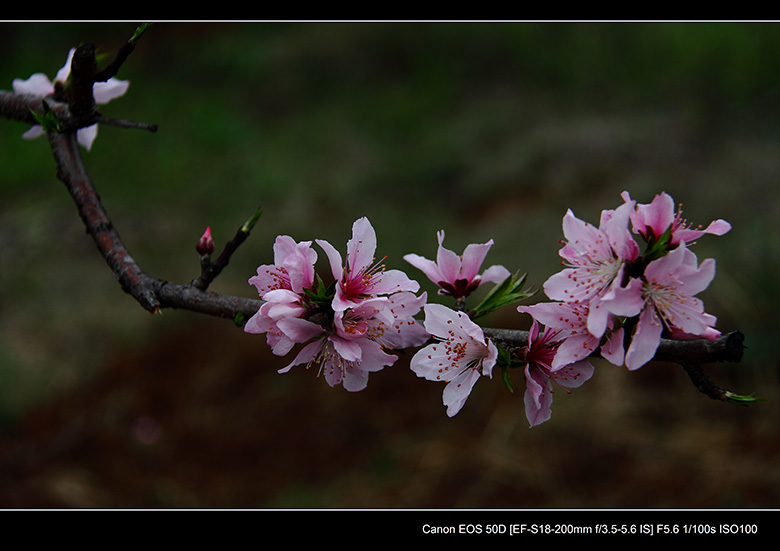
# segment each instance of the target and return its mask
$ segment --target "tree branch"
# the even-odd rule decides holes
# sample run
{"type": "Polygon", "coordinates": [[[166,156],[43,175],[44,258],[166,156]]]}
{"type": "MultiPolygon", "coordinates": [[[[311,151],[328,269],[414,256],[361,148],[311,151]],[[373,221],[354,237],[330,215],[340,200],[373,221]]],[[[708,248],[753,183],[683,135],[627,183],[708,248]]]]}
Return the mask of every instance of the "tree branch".
{"type": "MultiPolygon", "coordinates": [[[[742,358],[744,349],[744,336],[741,332],[737,331],[723,335],[713,342],[707,339],[681,340],[662,339],[653,360],[676,363],[685,366],[719,362],[740,362],[742,358]]],[[[528,331],[503,329],[485,328],[484,335],[511,352],[512,348],[521,348],[528,345],[528,331]]]]}
{"type": "MultiPolygon", "coordinates": [[[[251,317],[260,307],[262,301],[207,292],[192,285],[181,285],[154,278],[145,273],[130,254],[104,208],[85,168],[74,133],[62,133],[50,132],[48,136],[57,166],[57,176],[64,183],[75,203],[80,216],[87,230],[123,290],[132,296],[147,311],[155,313],[166,307],[184,309],[220,317],[234,319],[238,316],[251,317]]],[[[239,244],[233,244],[231,254],[239,244]]]]}

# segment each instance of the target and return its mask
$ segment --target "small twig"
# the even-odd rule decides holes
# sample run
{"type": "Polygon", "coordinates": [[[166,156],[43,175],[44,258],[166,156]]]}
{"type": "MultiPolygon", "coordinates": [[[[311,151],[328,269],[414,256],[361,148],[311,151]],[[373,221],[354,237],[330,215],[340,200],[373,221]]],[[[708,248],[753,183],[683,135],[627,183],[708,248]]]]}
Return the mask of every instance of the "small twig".
{"type": "Polygon", "coordinates": [[[202,271],[199,277],[192,282],[192,286],[204,291],[229,263],[231,256],[237,249],[248,237],[252,229],[262,213],[262,209],[258,208],[253,216],[238,230],[234,236],[225,246],[219,257],[215,261],[202,262],[202,271]]]}
{"type": "Polygon", "coordinates": [[[94,78],[94,82],[104,82],[117,75],[120,68],[128,58],[133,51],[138,41],[141,37],[154,23],[146,23],[139,26],[131,38],[126,42],[120,46],[114,59],[101,70],[95,73],[94,78]]]}
{"type": "Polygon", "coordinates": [[[103,124],[120,128],[146,130],[154,133],[158,131],[158,124],[140,122],[124,119],[109,118],[101,115],[97,115],[94,120],[97,123],[103,124]]]}

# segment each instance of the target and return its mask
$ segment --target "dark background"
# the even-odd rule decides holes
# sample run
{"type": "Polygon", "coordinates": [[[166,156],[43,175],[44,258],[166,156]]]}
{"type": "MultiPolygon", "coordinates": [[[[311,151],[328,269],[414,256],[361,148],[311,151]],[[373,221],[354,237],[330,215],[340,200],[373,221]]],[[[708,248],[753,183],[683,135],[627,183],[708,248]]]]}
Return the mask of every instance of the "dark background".
{"type": "MultiPolygon", "coordinates": [[[[711,400],[697,391],[679,366],[653,363],[634,373],[601,361],[592,380],[572,394],[557,393],[551,421],[529,430],[520,390],[511,395],[499,380],[481,380],[460,414],[450,420],[441,404],[442,386],[414,377],[403,354],[394,366],[372,375],[367,390],[353,395],[300,368],[276,374],[290,359],[271,356],[263,336],[246,335],[229,321],[174,310],[152,317],[119,288],[85,231],[60,181],[45,139],[23,141],[24,124],[0,122],[0,508],[777,508],[780,504],[777,325],[780,179],[780,26],[755,23],[158,23],[142,40],[118,76],[132,81],[128,94],[101,108],[106,115],[160,124],[157,134],[102,126],[86,164],[112,220],[139,264],[153,276],[186,284],[199,273],[194,243],[209,224],[219,247],[261,205],[264,217],[211,290],[255,297],[247,281],[259,264],[271,262],[274,236],[287,233],[297,240],[326,238],[343,251],[353,220],[366,214],[374,224],[388,267],[403,269],[433,294],[427,280],[402,260],[403,253],[436,254],[436,230],[446,229],[448,247],[459,252],[469,243],[496,240],[487,261],[526,271],[535,287],[560,268],[561,219],[567,208],[594,224],[603,208],[616,208],[624,189],[642,203],[664,190],[680,201],[691,223],[726,218],[735,228],[724,237],[706,236],[695,246],[698,256],[717,258],[717,277],[701,297],[723,331],[741,330],[748,346],[743,363],[706,366],[707,374],[731,391],[770,399],[749,409],[711,400]]],[[[72,46],[91,41],[108,56],[135,31],[132,23],[0,23],[0,88],[10,90],[12,80],[42,71],[52,79],[72,46]]],[[[510,309],[486,320],[491,325],[525,329],[528,320],[510,309]]]]}

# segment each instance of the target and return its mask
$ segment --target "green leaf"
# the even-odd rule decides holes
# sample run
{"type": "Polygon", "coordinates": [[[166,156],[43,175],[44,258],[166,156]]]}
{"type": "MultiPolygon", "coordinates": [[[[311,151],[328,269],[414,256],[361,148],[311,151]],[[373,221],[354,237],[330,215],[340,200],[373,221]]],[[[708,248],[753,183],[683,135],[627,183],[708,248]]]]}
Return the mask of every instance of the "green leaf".
{"type": "Polygon", "coordinates": [[[656,239],[652,239],[648,242],[648,246],[645,252],[644,256],[647,262],[654,260],[663,256],[670,251],[671,234],[672,234],[673,225],[672,223],[663,234],[656,239]]]}
{"type": "Polygon", "coordinates": [[[485,297],[479,305],[475,308],[471,317],[476,318],[484,315],[503,307],[518,303],[530,297],[537,292],[536,290],[522,289],[527,277],[527,273],[521,274],[518,273],[508,276],[503,282],[495,286],[485,297]]]}
{"type": "Polygon", "coordinates": [[[764,402],[768,401],[767,399],[758,397],[754,397],[754,393],[749,395],[738,395],[728,391],[726,391],[725,394],[726,400],[731,403],[747,407],[758,402],[764,402]]]}
{"type": "Polygon", "coordinates": [[[257,209],[251,218],[245,222],[241,229],[242,233],[249,233],[258,221],[262,214],[262,208],[258,207],[257,209]]]}
{"type": "Polygon", "coordinates": [[[501,375],[502,381],[509,391],[513,393],[514,391],[513,384],[510,377],[508,369],[502,367],[501,371],[501,375]]]}
{"type": "Polygon", "coordinates": [[[55,114],[46,101],[42,101],[42,105],[44,110],[42,114],[30,109],[30,112],[37,124],[41,125],[46,132],[52,131],[59,132],[62,127],[55,114]]]}
{"type": "Polygon", "coordinates": [[[137,28],[133,35],[128,41],[134,45],[155,23],[143,23],[137,28]]]}
{"type": "Polygon", "coordinates": [[[498,351],[497,364],[502,368],[506,368],[511,366],[512,362],[511,356],[509,352],[500,346],[496,346],[498,351]]]}
{"type": "Polygon", "coordinates": [[[315,273],[315,283],[312,288],[308,288],[304,289],[304,293],[316,304],[322,306],[330,306],[335,295],[336,282],[335,281],[326,287],[323,281],[318,273],[315,273]]]}

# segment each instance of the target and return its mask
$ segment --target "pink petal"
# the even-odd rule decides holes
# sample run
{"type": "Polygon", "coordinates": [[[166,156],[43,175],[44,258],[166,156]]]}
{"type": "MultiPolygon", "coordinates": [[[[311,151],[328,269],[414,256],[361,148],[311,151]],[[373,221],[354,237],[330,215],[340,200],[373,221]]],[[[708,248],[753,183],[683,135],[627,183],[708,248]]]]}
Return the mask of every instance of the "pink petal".
{"type": "Polygon", "coordinates": [[[35,73],[25,80],[19,79],[14,79],[12,83],[13,89],[16,94],[28,94],[39,97],[44,97],[54,92],[54,85],[44,73],[35,73]]]}
{"type": "Polygon", "coordinates": [[[385,367],[390,366],[397,360],[397,356],[386,353],[378,343],[365,339],[359,342],[362,349],[361,354],[360,370],[367,372],[376,372],[381,370],[385,367]]]}
{"type": "Polygon", "coordinates": [[[334,336],[329,337],[329,339],[332,343],[335,350],[344,360],[351,362],[360,362],[362,355],[362,349],[359,343],[334,336]]]}
{"type": "Polygon", "coordinates": [[[99,82],[94,84],[93,89],[93,93],[96,104],[100,105],[105,104],[112,100],[123,96],[128,90],[130,82],[125,80],[120,80],[115,78],[111,78],[106,82],[99,82]]]}
{"type": "Polygon", "coordinates": [[[77,139],[78,143],[84,147],[88,151],[90,151],[93,143],[97,136],[98,129],[98,125],[95,124],[88,127],[82,128],[77,131],[77,139]]]}
{"type": "Polygon", "coordinates": [[[447,416],[452,417],[458,413],[464,405],[480,375],[476,369],[469,368],[450,381],[445,388],[443,394],[443,403],[447,408],[447,416]]]}
{"type": "Polygon", "coordinates": [[[482,273],[480,277],[482,282],[502,283],[507,278],[512,274],[508,269],[503,266],[499,265],[493,265],[482,273]]]}
{"type": "Polygon", "coordinates": [[[652,359],[658,347],[663,329],[661,321],[652,305],[648,304],[643,310],[640,316],[632,341],[626,354],[626,367],[630,370],[635,370],[640,368],[652,359]]]}
{"type": "Polygon", "coordinates": [[[390,294],[403,291],[417,292],[419,289],[419,283],[411,279],[403,272],[399,270],[387,270],[378,275],[372,286],[372,294],[390,294]]]}
{"type": "Polygon", "coordinates": [[[554,371],[550,375],[551,379],[557,384],[565,388],[578,388],[592,377],[595,370],[589,361],[584,360],[569,365],[559,370],[554,371]]]}
{"type": "Polygon", "coordinates": [[[406,254],[403,258],[413,266],[423,272],[424,275],[431,281],[437,284],[445,279],[437,264],[431,260],[425,258],[416,254],[406,254]]]}
{"type": "Polygon", "coordinates": [[[438,232],[439,246],[437,252],[437,264],[442,275],[442,281],[452,284],[461,277],[461,270],[462,266],[460,256],[450,250],[443,247],[444,231],[438,232]]]}
{"type": "Polygon", "coordinates": [[[57,73],[55,77],[55,82],[66,83],[70,73],[72,60],[76,50],[75,48],[71,48],[67,56],[65,64],[57,73]]]}
{"type": "Polygon", "coordinates": [[[38,137],[44,134],[43,126],[39,125],[35,125],[22,134],[23,139],[33,139],[38,137]]]}
{"type": "Polygon", "coordinates": [[[547,378],[539,373],[536,369],[533,370],[527,365],[525,370],[526,378],[526,390],[524,394],[524,400],[527,418],[531,427],[536,426],[543,423],[551,418],[552,393],[550,388],[551,384],[547,378]]]}
{"type": "Polygon", "coordinates": [[[551,372],[555,373],[587,358],[598,347],[599,339],[589,334],[586,333],[569,336],[560,344],[551,366],[551,372]]]}
{"type": "Polygon", "coordinates": [[[313,361],[318,355],[323,347],[323,341],[317,340],[308,344],[301,349],[292,362],[285,367],[278,370],[278,373],[286,373],[294,366],[304,363],[308,364],[313,361]]]}
{"type": "MultiPolygon", "coordinates": [[[[343,379],[338,378],[346,391],[353,392],[358,392],[363,390],[367,387],[368,379],[368,372],[349,366],[345,371],[343,375],[343,379]]],[[[328,380],[327,375],[325,380],[328,380]]]]}
{"type": "Polygon", "coordinates": [[[629,219],[633,208],[633,203],[625,203],[616,209],[603,230],[609,241],[611,248],[618,257],[631,261],[635,260],[639,256],[640,252],[638,246],[634,240],[628,228],[629,219]]]}
{"type": "Polygon", "coordinates": [[[321,335],[325,332],[322,326],[313,322],[299,318],[285,318],[277,321],[277,325],[284,333],[288,337],[295,342],[303,343],[321,335]]]}
{"type": "Polygon", "coordinates": [[[347,256],[350,270],[355,273],[374,264],[374,256],[377,244],[375,231],[367,218],[363,217],[353,222],[352,237],[347,244],[347,256]]]}
{"type": "Polygon", "coordinates": [[[449,369],[450,362],[445,351],[445,346],[441,343],[436,343],[425,347],[419,350],[412,358],[410,362],[410,369],[419,377],[434,381],[448,381],[460,373],[458,369],[449,369]]]}
{"type": "Polygon", "coordinates": [[[659,237],[673,224],[675,217],[675,206],[674,201],[671,196],[664,192],[654,197],[650,204],[638,205],[636,217],[638,223],[645,227],[638,229],[644,233],[647,233],[645,229],[649,228],[655,237],[659,237]]]}
{"type": "Polygon", "coordinates": [[[318,239],[316,242],[325,252],[330,264],[333,277],[337,281],[341,281],[343,276],[343,267],[342,258],[338,250],[327,241],[318,239]]]}
{"type": "Polygon", "coordinates": [[[619,366],[623,365],[625,354],[623,342],[624,338],[624,329],[621,327],[616,330],[607,338],[606,342],[602,345],[600,350],[601,356],[614,365],[619,366]]]}
{"type": "Polygon", "coordinates": [[[461,278],[464,278],[470,282],[477,276],[486,256],[493,244],[492,239],[483,244],[470,244],[466,247],[462,256],[461,278]]]}
{"type": "Polygon", "coordinates": [[[278,266],[282,266],[286,258],[295,252],[296,244],[295,240],[291,237],[286,235],[278,235],[275,240],[273,248],[274,254],[274,264],[278,266]]]}
{"type": "Polygon", "coordinates": [[[714,278],[716,265],[715,260],[710,258],[703,261],[699,267],[693,270],[685,270],[685,273],[681,274],[682,285],[681,289],[686,295],[691,296],[695,295],[707,288],[714,278]]]}

